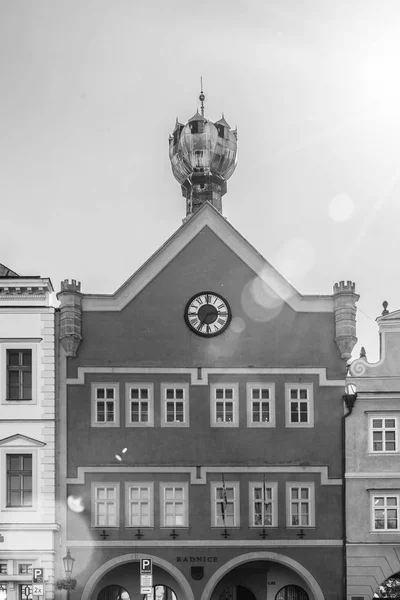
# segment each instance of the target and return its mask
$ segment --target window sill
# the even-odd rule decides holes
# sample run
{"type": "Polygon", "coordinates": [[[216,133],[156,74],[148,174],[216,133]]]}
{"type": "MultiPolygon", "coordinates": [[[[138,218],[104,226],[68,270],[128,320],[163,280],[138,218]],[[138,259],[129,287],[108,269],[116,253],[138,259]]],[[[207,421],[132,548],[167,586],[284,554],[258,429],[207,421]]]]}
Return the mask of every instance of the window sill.
{"type": "Polygon", "coordinates": [[[176,428],[187,428],[189,427],[189,423],[185,422],[162,422],[161,425],[162,428],[169,428],[167,427],[176,428]]]}
{"type": "Polygon", "coordinates": [[[250,525],[249,528],[250,530],[255,531],[261,530],[264,529],[272,530],[273,529],[278,530],[280,526],[276,525],[250,525]]]}
{"type": "Polygon", "coordinates": [[[7,506],[3,508],[2,507],[1,512],[19,512],[17,513],[26,512],[37,512],[37,508],[36,508],[32,506],[23,507],[19,506],[14,507],[12,506],[7,506]]]}
{"type": "Polygon", "coordinates": [[[286,423],[285,426],[287,428],[299,429],[306,428],[313,428],[315,424],[311,423],[300,423],[302,424],[294,423],[286,423]]]}
{"type": "Polygon", "coordinates": [[[236,529],[236,530],[240,529],[240,525],[221,525],[223,526],[217,525],[212,525],[211,528],[213,530],[217,530],[232,529],[236,529]]]}
{"type": "Polygon", "coordinates": [[[32,398],[23,398],[19,399],[5,398],[5,401],[8,402],[14,402],[18,403],[23,402],[32,402],[32,398]]]}
{"type": "Polygon", "coordinates": [[[165,530],[178,529],[180,530],[189,529],[189,525],[171,525],[165,526],[167,525],[162,525],[161,524],[160,529],[165,530]]]}
{"type": "Polygon", "coordinates": [[[370,531],[370,534],[392,534],[399,534],[400,528],[398,529],[390,529],[374,530],[370,531]]]}

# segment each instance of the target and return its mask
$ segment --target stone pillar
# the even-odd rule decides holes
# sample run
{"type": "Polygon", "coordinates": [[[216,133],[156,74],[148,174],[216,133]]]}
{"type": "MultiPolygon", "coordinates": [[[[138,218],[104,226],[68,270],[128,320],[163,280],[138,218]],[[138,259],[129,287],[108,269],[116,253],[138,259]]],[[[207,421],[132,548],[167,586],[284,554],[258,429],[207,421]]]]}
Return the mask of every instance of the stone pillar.
{"type": "Polygon", "coordinates": [[[61,291],[56,295],[60,302],[60,342],[65,351],[67,357],[75,357],[82,338],[82,313],[81,302],[83,294],[80,293],[81,284],[75,280],[70,281],[67,279],[61,282],[61,291]]]}
{"type": "Polygon", "coordinates": [[[336,343],[340,351],[342,359],[347,360],[351,358],[351,353],[357,341],[356,332],[356,303],[359,299],[359,295],[355,294],[355,284],[351,281],[341,281],[333,286],[333,292],[334,306],[336,343]]]}

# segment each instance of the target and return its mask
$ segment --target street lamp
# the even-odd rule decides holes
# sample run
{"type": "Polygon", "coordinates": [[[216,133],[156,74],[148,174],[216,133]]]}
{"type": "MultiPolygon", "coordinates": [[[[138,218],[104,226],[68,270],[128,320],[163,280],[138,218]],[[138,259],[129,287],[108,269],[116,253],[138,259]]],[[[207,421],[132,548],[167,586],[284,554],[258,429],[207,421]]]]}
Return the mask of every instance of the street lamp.
{"type": "Polygon", "coordinates": [[[70,590],[75,588],[77,583],[75,579],[71,579],[75,559],[71,556],[69,548],[67,554],[63,559],[64,570],[65,572],[66,578],[57,581],[57,589],[63,589],[67,590],[67,600],[70,600],[70,590]]]}
{"type": "Polygon", "coordinates": [[[63,560],[64,568],[65,573],[68,579],[70,579],[72,574],[73,569],[73,565],[75,561],[75,559],[71,556],[69,548],[67,551],[67,555],[61,560],[63,560]]]}

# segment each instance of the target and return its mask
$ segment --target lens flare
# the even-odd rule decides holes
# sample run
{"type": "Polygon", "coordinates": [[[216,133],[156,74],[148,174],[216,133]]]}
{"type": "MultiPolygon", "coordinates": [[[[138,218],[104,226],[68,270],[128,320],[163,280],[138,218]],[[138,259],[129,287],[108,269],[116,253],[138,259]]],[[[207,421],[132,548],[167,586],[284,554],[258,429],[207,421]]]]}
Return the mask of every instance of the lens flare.
{"type": "Polygon", "coordinates": [[[329,205],[329,214],[332,220],[339,222],[343,222],[348,220],[352,217],[354,210],[354,203],[350,196],[344,193],[341,193],[334,196],[331,201],[329,205]]]}
{"type": "Polygon", "coordinates": [[[230,324],[231,329],[235,334],[239,334],[243,332],[245,328],[245,323],[243,319],[239,317],[234,317],[231,322],[231,326],[230,324]]]}
{"type": "Polygon", "coordinates": [[[242,292],[241,300],[243,309],[249,318],[258,322],[265,322],[273,319],[279,314],[284,304],[283,299],[275,293],[269,285],[264,281],[262,277],[256,277],[247,283],[242,292]]]}
{"type": "Polygon", "coordinates": [[[69,495],[67,499],[67,504],[69,509],[74,512],[77,513],[83,512],[85,508],[83,501],[81,497],[76,497],[72,495],[69,495]]]}
{"type": "Polygon", "coordinates": [[[274,263],[281,273],[290,280],[294,278],[298,279],[308,273],[315,266],[315,253],[312,243],[303,238],[292,238],[279,250],[274,262],[274,263]]]}

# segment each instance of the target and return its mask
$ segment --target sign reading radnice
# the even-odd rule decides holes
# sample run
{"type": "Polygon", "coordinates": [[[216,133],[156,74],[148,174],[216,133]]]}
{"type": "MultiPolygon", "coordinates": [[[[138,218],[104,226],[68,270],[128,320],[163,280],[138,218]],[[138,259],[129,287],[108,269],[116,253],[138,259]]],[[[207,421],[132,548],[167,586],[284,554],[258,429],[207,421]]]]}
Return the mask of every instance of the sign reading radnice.
{"type": "Polygon", "coordinates": [[[196,556],[183,557],[179,556],[175,559],[178,563],[182,562],[183,563],[207,563],[218,562],[218,557],[214,556],[200,556],[194,557],[196,556]]]}

